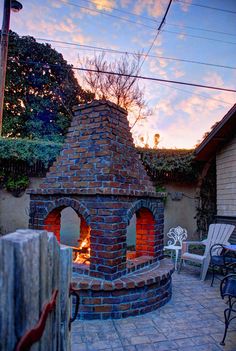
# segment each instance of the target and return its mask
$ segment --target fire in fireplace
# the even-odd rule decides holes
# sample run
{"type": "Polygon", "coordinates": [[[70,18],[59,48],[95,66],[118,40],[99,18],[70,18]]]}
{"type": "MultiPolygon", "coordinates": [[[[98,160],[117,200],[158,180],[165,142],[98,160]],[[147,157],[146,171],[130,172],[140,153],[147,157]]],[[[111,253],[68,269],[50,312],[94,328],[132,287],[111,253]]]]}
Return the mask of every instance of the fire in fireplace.
{"type": "Polygon", "coordinates": [[[91,252],[90,245],[90,231],[84,239],[80,239],[78,240],[79,244],[78,248],[73,247],[73,262],[79,264],[85,264],[89,265],[90,263],[90,250],[91,252]]]}

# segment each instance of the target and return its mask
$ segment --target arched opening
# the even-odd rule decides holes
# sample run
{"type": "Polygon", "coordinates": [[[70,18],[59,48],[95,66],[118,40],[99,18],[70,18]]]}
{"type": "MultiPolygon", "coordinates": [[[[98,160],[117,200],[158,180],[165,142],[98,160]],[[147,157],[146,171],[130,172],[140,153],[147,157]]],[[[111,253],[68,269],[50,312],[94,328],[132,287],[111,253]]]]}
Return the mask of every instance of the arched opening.
{"type": "Polygon", "coordinates": [[[72,207],[58,207],[48,214],[44,222],[44,229],[53,232],[56,236],[58,241],[67,246],[70,246],[73,250],[73,262],[81,264],[89,264],[90,256],[90,227],[82,216],[75,211],[72,207]]]}
{"type": "Polygon", "coordinates": [[[127,235],[126,239],[127,247],[127,259],[132,259],[143,256],[149,256],[153,257],[155,253],[155,221],[154,217],[152,213],[149,209],[145,208],[141,208],[135,212],[131,219],[127,228],[127,235]]]}

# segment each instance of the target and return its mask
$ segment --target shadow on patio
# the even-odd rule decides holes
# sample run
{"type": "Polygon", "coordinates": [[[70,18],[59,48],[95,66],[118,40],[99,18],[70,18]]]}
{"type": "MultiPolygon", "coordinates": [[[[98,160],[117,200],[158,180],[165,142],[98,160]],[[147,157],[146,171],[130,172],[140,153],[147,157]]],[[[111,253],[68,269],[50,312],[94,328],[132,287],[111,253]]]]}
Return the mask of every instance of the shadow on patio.
{"type": "Polygon", "coordinates": [[[95,351],[99,350],[122,351],[214,351],[222,350],[229,351],[236,351],[236,321],[232,322],[229,328],[226,340],[226,346],[220,346],[220,342],[223,336],[224,330],[224,320],[223,311],[226,307],[225,302],[220,298],[219,281],[215,280],[214,287],[210,287],[210,277],[204,282],[199,281],[199,269],[187,265],[180,274],[173,273],[173,295],[170,302],[156,311],[140,316],[120,320],[88,321],[77,321],[73,324],[72,331],[72,351],[95,351]]]}

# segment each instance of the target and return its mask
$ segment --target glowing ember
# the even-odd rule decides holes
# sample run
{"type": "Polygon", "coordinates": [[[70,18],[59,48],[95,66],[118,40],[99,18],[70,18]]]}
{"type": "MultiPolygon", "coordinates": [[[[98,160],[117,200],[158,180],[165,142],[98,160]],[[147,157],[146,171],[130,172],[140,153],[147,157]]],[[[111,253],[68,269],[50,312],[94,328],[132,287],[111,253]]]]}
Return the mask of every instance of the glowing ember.
{"type": "Polygon", "coordinates": [[[74,250],[74,256],[73,261],[74,263],[83,264],[90,264],[90,235],[88,234],[84,240],[83,240],[79,246],[79,247],[74,250]]]}

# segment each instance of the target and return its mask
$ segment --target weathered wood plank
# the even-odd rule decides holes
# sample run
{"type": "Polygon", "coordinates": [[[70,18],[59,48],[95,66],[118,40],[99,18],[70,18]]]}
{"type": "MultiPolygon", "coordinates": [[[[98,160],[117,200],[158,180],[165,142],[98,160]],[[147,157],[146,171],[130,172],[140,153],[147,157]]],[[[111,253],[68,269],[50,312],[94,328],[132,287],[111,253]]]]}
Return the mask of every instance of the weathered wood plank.
{"type": "MultiPolygon", "coordinates": [[[[37,324],[40,314],[39,296],[40,286],[39,276],[40,266],[40,241],[39,234],[34,231],[29,230],[21,231],[17,231],[15,239],[13,242],[15,259],[15,317],[14,315],[16,330],[16,335],[18,340],[29,330],[37,324]]],[[[31,348],[32,351],[39,351],[39,344],[37,341],[31,348]]]]}
{"type": "Polygon", "coordinates": [[[9,241],[2,237],[0,240],[0,303],[0,350],[13,350],[16,342],[15,332],[14,325],[14,265],[14,251],[13,247],[9,241]],[[8,305],[10,308],[12,313],[9,313],[8,305]]]}
{"type": "Polygon", "coordinates": [[[56,350],[60,350],[60,322],[61,324],[60,317],[60,247],[58,242],[54,234],[52,233],[48,233],[49,237],[49,244],[51,244],[53,261],[51,265],[52,273],[52,289],[58,289],[59,293],[57,298],[57,302],[55,310],[54,310],[51,315],[52,321],[51,319],[52,333],[52,351],[56,350]]]}
{"type": "MultiPolygon", "coordinates": [[[[42,310],[44,304],[48,302],[51,298],[52,293],[51,284],[49,284],[48,273],[49,260],[48,257],[48,234],[47,232],[43,232],[40,236],[40,309],[42,310]]],[[[40,342],[40,351],[44,351],[50,347],[51,339],[51,334],[50,315],[47,321],[43,335],[43,336],[40,342]]]]}
{"type": "Polygon", "coordinates": [[[71,351],[71,334],[68,327],[71,315],[71,302],[68,297],[69,297],[69,288],[71,280],[72,272],[72,250],[69,248],[61,245],[60,256],[60,287],[61,309],[61,351],[71,351]]]}

